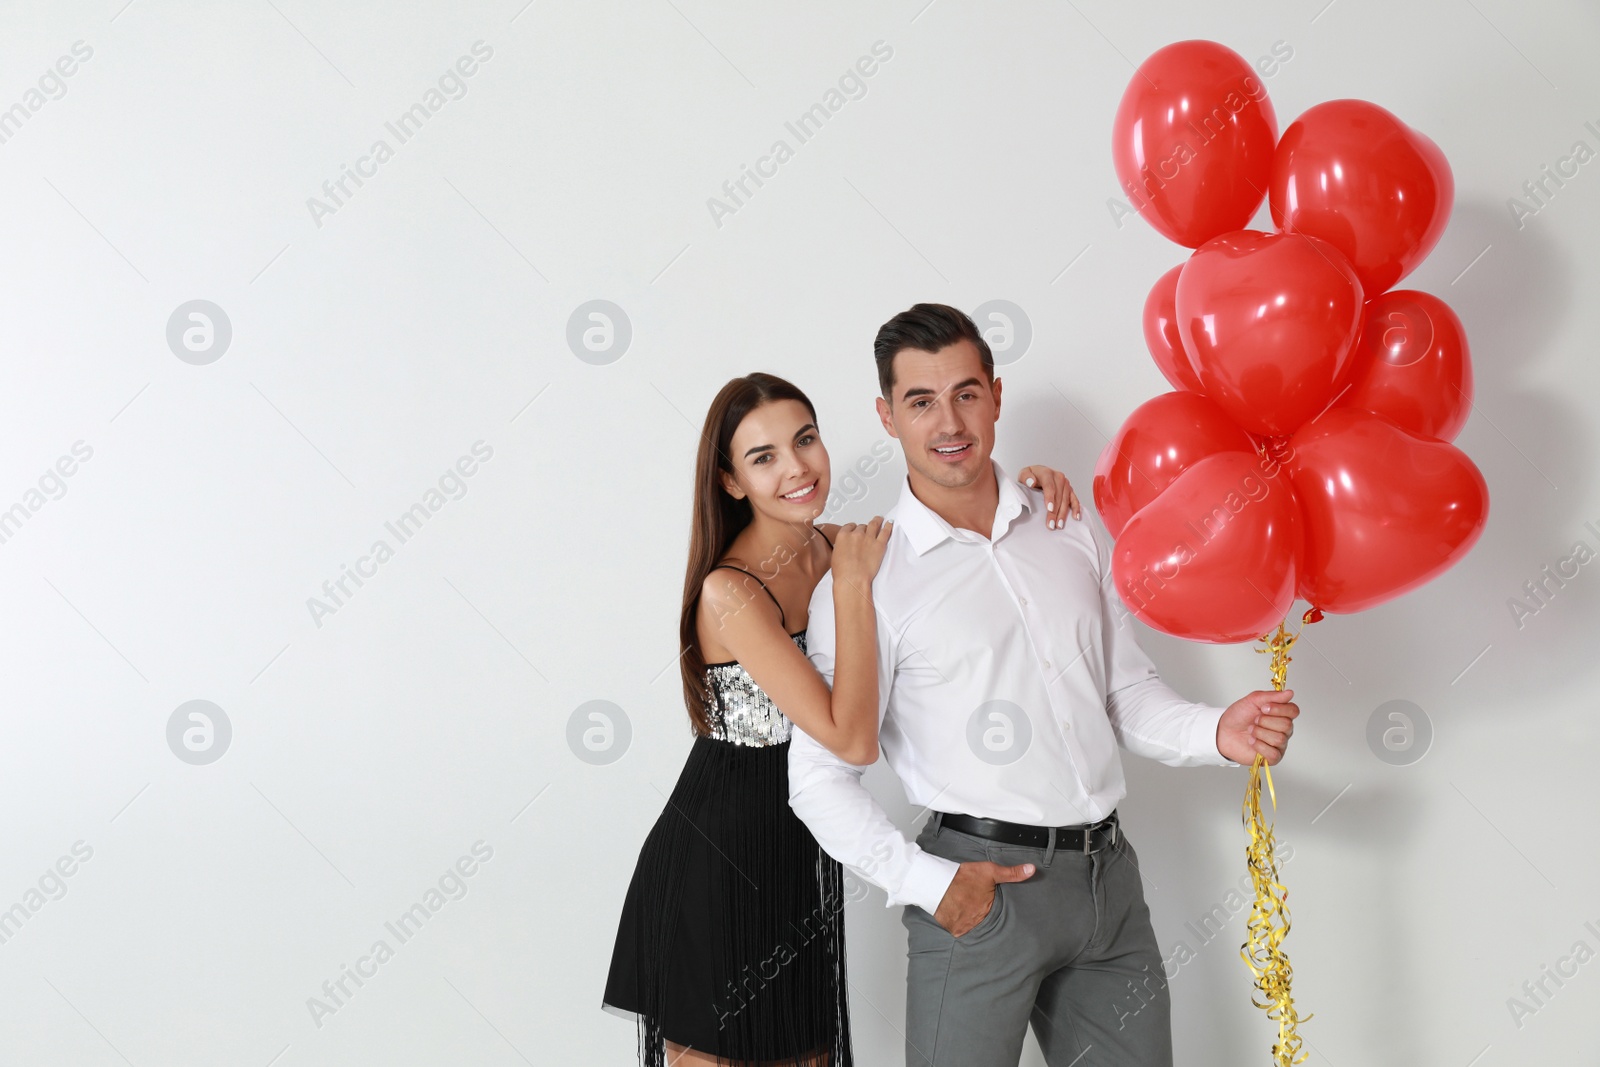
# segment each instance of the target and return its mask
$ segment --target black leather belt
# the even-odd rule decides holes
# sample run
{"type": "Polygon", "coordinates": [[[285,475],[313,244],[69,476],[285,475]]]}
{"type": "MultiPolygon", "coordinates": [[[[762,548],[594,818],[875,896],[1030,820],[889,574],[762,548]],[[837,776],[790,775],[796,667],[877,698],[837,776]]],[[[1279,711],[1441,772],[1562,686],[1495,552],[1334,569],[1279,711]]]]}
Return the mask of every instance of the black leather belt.
{"type": "Polygon", "coordinates": [[[1043,849],[1049,847],[1051,831],[1054,830],[1054,846],[1057,850],[1091,853],[1115,844],[1118,830],[1118,815],[1115,810],[1099,822],[1088,825],[1046,827],[1015,823],[963,814],[935,812],[940,826],[1002,843],[1043,849]]]}

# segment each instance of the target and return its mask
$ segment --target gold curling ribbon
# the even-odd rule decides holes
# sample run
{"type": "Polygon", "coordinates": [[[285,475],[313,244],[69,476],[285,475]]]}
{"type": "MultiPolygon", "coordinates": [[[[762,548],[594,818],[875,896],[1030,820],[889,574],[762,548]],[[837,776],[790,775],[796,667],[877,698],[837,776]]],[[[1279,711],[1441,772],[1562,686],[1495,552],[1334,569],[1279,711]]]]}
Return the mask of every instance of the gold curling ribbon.
{"type": "MultiPolygon", "coordinates": [[[[1274,813],[1276,809],[1276,793],[1265,757],[1258,753],[1252,763],[1241,817],[1250,839],[1246,851],[1255,897],[1247,924],[1247,937],[1240,954],[1253,973],[1255,987],[1267,1000],[1251,1000],[1278,1024],[1278,1037],[1271,1050],[1277,1067],[1290,1067],[1309,1058],[1309,1052],[1301,1051],[1302,1040],[1297,1031],[1298,1024],[1314,1016],[1298,1016],[1291,993],[1292,966],[1282,944],[1290,929],[1286,887],[1280,881],[1276,858],[1273,827],[1264,820],[1261,808],[1261,783],[1264,775],[1274,813]]],[[[1257,639],[1266,645],[1255,651],[1271,655],[1272,690],[1284,690],[1290,652],[1301,631],[1289,635],[1282,620],[1274,632],[1257,639]]],[[[1322,619],[1322,611],[1314,606],[1303,615],[1301,626],[1322,619]]]]}

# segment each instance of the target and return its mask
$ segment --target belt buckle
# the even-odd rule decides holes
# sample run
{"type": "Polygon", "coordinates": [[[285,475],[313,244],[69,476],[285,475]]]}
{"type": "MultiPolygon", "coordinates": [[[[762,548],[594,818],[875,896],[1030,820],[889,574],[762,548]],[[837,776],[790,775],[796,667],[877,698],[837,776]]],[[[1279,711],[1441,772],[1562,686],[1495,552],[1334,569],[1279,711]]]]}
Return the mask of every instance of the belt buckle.
{"type": "Polygon", "coordinates": [[[1103,830],[1107,835],[1107,842],[1105,847],[1115,846],[1118,824],[1114,815],[1109,815],[1098,823],[1087,826],[1084,831],[1084,840],[1083,853],[1087,855],[1104,849],[1091,849],[1090,845],[1093,833],[1097,830],[1103,830]]]}

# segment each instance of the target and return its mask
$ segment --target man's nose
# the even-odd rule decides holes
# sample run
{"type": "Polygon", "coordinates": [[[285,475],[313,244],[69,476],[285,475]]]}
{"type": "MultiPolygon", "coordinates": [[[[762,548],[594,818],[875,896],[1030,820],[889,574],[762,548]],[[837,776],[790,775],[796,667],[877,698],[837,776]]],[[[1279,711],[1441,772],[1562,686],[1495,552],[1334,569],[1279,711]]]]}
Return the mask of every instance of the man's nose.
{"type": "Polygon", "coordinates": [[[962,423],[954,407],[954,403],[948,398],[942,398],[936,407],[936,415],[935,420],[937,430],[943,434],[957,436],[961,434],[964,428],[962,423]]]}

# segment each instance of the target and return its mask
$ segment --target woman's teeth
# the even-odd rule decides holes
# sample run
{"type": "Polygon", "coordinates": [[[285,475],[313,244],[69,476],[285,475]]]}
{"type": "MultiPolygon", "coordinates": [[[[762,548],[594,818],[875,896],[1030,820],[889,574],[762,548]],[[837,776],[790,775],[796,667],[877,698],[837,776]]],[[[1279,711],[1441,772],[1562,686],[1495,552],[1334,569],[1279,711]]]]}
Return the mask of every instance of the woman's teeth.
{"type": "Polygon", "coordinates": [[[816,481],[793,492],[783,495],[783,498],[793,500],[801,498],[810,494],[816,486],[816,481]]]}

